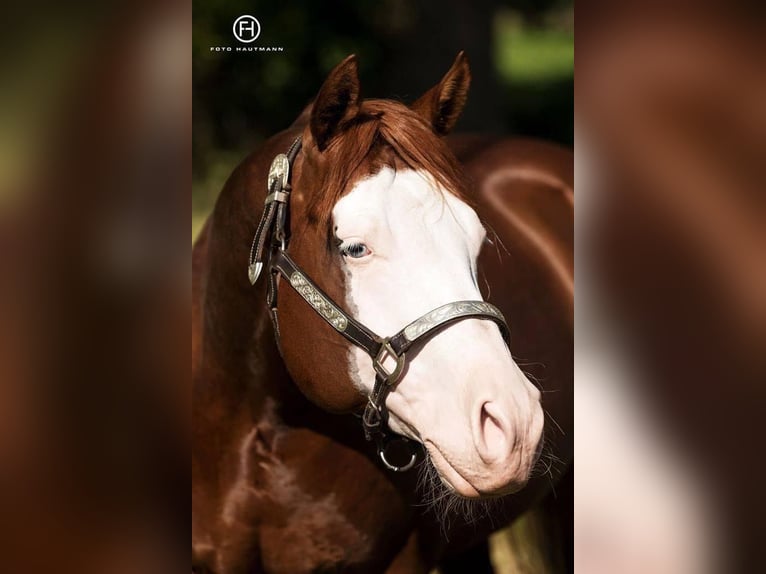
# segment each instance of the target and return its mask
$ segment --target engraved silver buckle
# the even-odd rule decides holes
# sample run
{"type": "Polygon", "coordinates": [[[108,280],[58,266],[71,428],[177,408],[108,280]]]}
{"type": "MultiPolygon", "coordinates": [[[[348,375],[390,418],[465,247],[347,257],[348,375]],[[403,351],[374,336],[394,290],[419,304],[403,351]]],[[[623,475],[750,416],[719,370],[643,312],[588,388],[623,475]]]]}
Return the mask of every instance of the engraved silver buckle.
{"type": "Polygon", "coordinates": [[[288,158],[286,154],[279,154],[273,160],[270,167],[267,182],[267,190],[271,191],[273,183],[277,180],[279,183],[278,190],[280,191],[286,188],[288,183],[290,166],[288,158]]]}

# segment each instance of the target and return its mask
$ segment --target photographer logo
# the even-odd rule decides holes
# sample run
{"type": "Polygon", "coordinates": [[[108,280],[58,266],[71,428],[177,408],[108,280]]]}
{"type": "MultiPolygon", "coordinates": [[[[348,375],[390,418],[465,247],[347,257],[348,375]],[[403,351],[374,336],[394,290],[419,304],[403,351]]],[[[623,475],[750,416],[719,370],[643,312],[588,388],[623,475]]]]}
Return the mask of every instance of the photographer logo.
{"type": "Polygon", "coordinates": [[[256,40],[259,36],[261,32],[261,27],[259,21],[254,17],[250,15],[243,15],[235,20],[233,26],[233,34],[237,40],[243,43],[250,43],[256,40]]]}
{"type": "Polygon", "coordinates": [[[234,37],[240,44],[234,43],[234,45],[221,45],[209,46],[209,52],[225,54],[230,53],[283,53],[286,51],[284,46],[267,45],[241,45],[244,44],[251,44],[257,40],[261,34],[261,25],[258,19],[251,15],[242,15],[233,22],[232,31],[234,37]]]}

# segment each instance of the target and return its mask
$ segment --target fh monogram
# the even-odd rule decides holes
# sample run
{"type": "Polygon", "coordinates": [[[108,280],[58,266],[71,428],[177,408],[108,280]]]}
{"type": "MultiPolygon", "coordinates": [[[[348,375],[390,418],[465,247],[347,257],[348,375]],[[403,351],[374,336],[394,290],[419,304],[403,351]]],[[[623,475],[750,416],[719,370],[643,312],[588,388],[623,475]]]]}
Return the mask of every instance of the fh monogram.
{"type": "Polygon", "coordinates": [[[261,28],[259,21],[255,17],[248,15],[243,15],[236,19],[233,26],[233,33],[236,39],[243,43],[250,43],[256,40],[260,34],[261,28]]]}

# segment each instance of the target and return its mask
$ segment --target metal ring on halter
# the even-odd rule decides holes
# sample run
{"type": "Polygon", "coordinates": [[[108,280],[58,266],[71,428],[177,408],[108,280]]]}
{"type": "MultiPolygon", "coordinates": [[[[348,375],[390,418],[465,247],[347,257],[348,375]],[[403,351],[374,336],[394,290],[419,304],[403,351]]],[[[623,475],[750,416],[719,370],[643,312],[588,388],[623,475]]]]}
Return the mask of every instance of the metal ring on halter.
{"type": "Polygon", "coordinates": [[[410,444],[410,441],[404,437],[389,440],[384,446],[378,446],[378,453],[381,460],[386,468],[394,472],[404,472],[410,470],[414,465],[417,458],[417,452],[410,446],[411,453],[411,457],[408,463],[403,466],[397,466],[390,463],[386,458],[386,449],[388,445],[395,441],[405,442],[406,444],[410,444]]]}

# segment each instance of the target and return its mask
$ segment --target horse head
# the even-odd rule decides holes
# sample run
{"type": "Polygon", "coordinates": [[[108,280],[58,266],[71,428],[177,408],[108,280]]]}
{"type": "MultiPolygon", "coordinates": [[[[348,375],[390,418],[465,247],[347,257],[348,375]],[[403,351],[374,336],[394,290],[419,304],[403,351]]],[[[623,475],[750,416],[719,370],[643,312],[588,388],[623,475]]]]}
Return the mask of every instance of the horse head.
{"type": "MultiPolygon", "coordinates": [[[[466,101],[471,71],[462,52],[442,80],[410,106],[390,100],[361,100],[356,60],[352,55],[331,71],[309,111],[301,137],[302,149],[293,164],[289,222],[289,257],[350,316],[376,333],[392,334],[432,310],[454,301],[481,301],[477,260],[487,234],[469,199],[467,177],[443,138],[454,126],[466,101]]],[[[518,368],[496,322],[470,318],[449,324],[408,350],[401,374],[385,398],[388,429],[422,444],[441,481],[452,491],[465,498],[481,498],[512,493],[525,486],[538,454],[544,422],[539,391],[518,368]]],[[[318,314],[311,312],[296,291],[284,288],[279,291],[279,338],[282,355],[290,375],[304,394],[322,408],[337,413],[358,409],[372,392],[377,373],[368,353],[337,334],[318,314]]]]}

